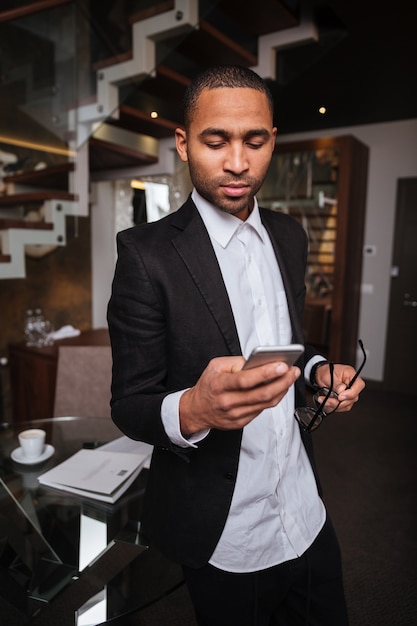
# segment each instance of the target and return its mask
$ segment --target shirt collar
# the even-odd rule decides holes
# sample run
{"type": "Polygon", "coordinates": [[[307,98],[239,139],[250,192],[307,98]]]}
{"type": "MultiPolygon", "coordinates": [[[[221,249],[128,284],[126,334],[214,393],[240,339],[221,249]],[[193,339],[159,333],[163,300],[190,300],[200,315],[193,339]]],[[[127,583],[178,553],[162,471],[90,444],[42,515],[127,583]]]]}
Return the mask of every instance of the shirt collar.
{"type": "Polygon", "coordinates": [[[216,240],[225,249],[230,241],[239,229],[243,228],[246,225],[252,227],[263,242],[264,240],[264,231],[260,216],[258,204],[255,197],[252,211],[246,221],[243,221],[233,215],[227,213],[220,210],[214,205],[210,203],[199,194],[194,187],[191,197],[197,208],[210,236],[216,240]]]}

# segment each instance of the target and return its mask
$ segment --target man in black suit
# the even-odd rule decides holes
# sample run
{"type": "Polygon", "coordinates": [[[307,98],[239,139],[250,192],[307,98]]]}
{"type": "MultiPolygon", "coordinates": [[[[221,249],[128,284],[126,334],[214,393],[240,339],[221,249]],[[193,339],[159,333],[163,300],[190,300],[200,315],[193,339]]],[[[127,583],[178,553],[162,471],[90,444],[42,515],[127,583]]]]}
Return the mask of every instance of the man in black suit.
{"type": "MultiPolygon", "coordinates": [[[[290,625],[343,626],[347,624],[338,545],[319,493],[309,433],[294,419],[294,406],[305,406],[304,385],[312,377],[319,387],[330,385],[330,365],[309,345],[295,367],[279,361],[242,371],[246,359],[255,345],[303,343],[301,321],[305,295],[306,233],[293,218],[280,213],[259,208],[255,196],[265,177],[274,149],[273,100],[262,78],[246,68],[227,66],[208,69],[190,85],[185,96],[184,127],[176,130],[177,152],[189,168],[194,190],[182,208],[157,222],[138,226],[118,234],[118,257],[108,315],[113,354],[112,418],[126,435],[155,445],[149,476],[142,528],[149,541],[171,559],[182,564],[200,626],[245,626],[290,625]]],[[[355,370],[348,365],[334,364],[334,388],[339,395],[327,403],[339,411],[350,410],[364,386],[361,377],[347,390],[355,370]]]]}

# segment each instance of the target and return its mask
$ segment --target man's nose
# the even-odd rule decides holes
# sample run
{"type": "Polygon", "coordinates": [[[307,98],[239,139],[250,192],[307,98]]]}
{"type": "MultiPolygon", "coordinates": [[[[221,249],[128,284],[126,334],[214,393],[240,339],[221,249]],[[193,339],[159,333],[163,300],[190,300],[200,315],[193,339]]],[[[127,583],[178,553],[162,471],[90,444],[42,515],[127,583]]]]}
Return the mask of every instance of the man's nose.
{"type": "Polygon", "coordinates": [[[235,174],[240,174],[247,170],[249,166],[248,160],[243,146],[239,145],[230,146],[224,163],[224,169],[232,172],[235,174]]]}

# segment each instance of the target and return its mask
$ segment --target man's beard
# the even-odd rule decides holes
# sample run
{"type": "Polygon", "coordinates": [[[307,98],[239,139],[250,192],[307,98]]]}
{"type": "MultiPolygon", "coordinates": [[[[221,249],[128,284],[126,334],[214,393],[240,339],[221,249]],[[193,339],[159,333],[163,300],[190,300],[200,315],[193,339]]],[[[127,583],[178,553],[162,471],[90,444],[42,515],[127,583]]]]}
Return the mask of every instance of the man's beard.
{"type": "Polygon", "coordinates": [[[216,179],[207,180],[200,176],[189,163],[190,173],[193,184],[200,195],[216,207],[221,211],[232,215],[236,215],[243,211],[252,209],[254,196],[259,190],[264,179],[256,179],[252,177],[244,176],[234,176],[232,174],[216,179]],[[246,187],[247,191],[243,196],[235,197],[225,195],[221,190],[221,187],[242,182],[246,187]]]}

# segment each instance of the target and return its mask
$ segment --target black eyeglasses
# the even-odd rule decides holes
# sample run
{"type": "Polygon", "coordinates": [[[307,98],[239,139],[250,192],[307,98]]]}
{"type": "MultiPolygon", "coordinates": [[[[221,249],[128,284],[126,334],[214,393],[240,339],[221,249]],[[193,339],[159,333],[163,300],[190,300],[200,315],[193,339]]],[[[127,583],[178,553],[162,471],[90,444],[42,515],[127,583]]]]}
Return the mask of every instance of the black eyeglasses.
{"type": "MultiPolygon", "coordinates": [[[[318,428],[326,416],[335,412],[339,406],[341,402],[339,401],[334,408],[325,412],[324,409],[329,398],[338,398],[337,392],[333,391],[334,375],[334,363],[329,362],[330,378],[330,386],[321,388],[314,394],[313,398],[316,408],[308,407],[300,407],[295,410],[294,415],[300,425],[305,431],[309,432],[318,428]],[[323,398],[322,402],[319,398],[323,398]]],[[[351,388],[359,376],[366,362],[366,353],[362,341],[359,339],[358,343],[362,351],[363,357],[362,363],[351,380],[346,386],[346,389],[351,388]]]]}

